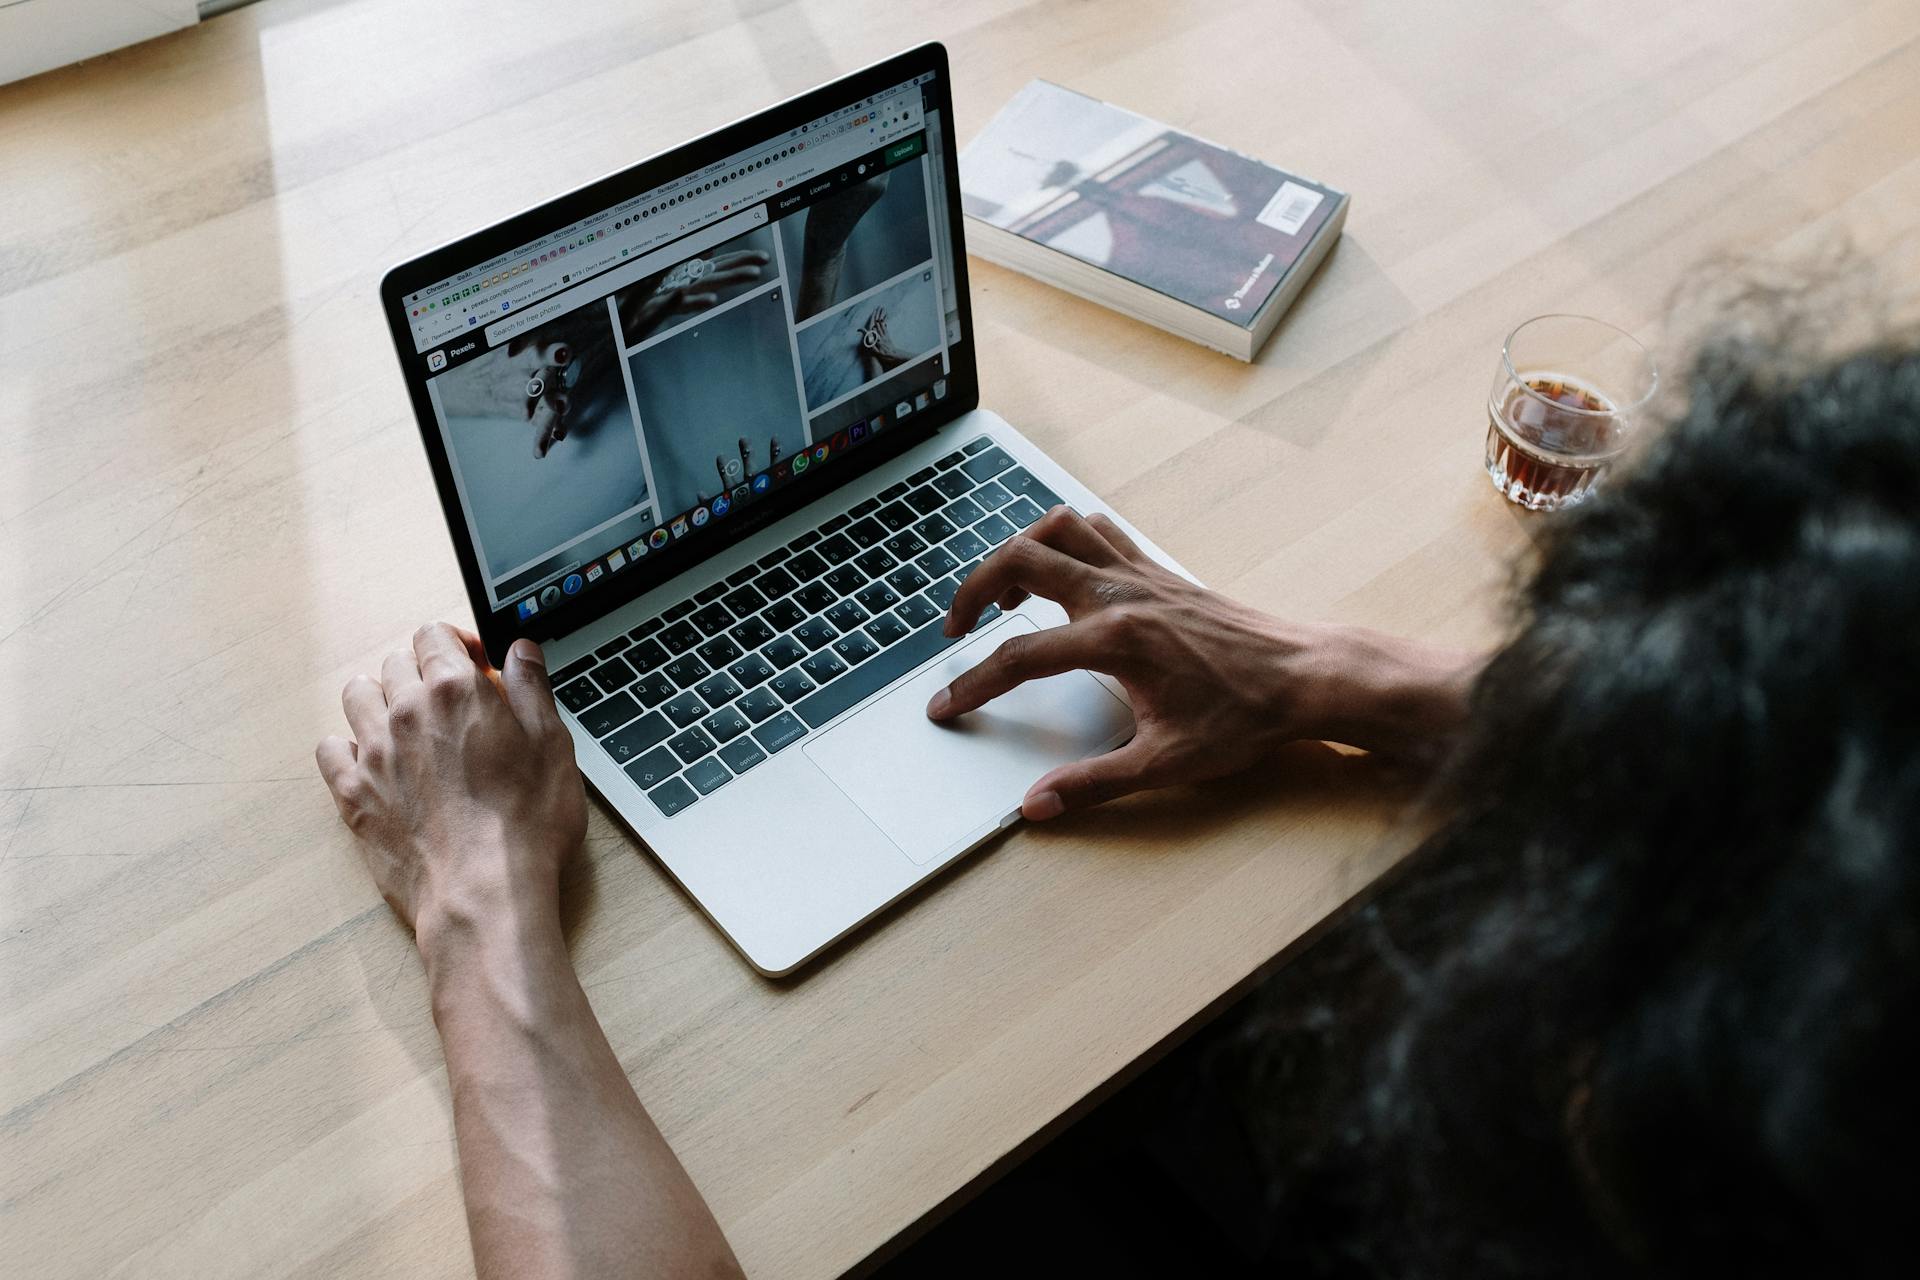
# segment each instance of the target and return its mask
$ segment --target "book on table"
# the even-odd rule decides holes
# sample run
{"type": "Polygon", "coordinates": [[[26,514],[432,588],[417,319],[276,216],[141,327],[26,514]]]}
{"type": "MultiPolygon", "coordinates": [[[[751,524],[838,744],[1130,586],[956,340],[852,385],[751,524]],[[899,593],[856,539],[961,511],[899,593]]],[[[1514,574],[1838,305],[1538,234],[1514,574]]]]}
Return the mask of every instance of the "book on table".
{"type": "Polygon", "coordinates": [[[980,256],[1237,358],[1250,361],[1340,236],[1350,201],[1346,193],[1041,79],[1022,88],[963,153],[960,164],[968,249],[980,256]]]}

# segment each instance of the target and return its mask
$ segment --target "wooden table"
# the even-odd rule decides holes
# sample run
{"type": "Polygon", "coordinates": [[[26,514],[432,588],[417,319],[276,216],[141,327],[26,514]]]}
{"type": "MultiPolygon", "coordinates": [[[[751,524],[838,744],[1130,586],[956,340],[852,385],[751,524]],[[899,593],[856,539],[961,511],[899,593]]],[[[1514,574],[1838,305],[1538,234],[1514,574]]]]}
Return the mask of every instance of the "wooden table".
{"type": "MultiPolygon", "coordinates": [[[[1030,75],[1054,78],[1341,185],[1356,195],[1346,240],[1256,365],[1244,367],[982,263],[973,266],[985,398],[1209,582],[1276,610],[1467,641],[1495,636],[1504,566],[1530,527],[1480,475],[1484,400],[1501,336],[1522,317],[1561,308],[1603,315],[1659,340],[1666,297],[1691,264],[1723,248],[1810,247],[1848,230],[1870,256],[1911,251],[1920,217],[1920,7],[1909,1],[1406,5],[1258,0],[664,4],[271,0],[174,37],[0,91],[0,1234],[0,1275],[458,1275],[470,1271],[441,1062],[412,945],[374,893],[312,767],[311,744],[340,723],[338,688],[430,617],[464,618],[466,603],[374,298],[379,271],[415,251],[927,36],[950,43],[963,141],[1030,75]]],[[[1407,845],[1395,793],[1360,762],[1312,750],[1266,779],[1143,800],[1010,837],[793,982],[756,978],[598,808],[572,903],[576,962],[633,1080],[754,1275],[808,1278],[849,1269],[1042,1137],[1378,875],[1407,845]]]]}

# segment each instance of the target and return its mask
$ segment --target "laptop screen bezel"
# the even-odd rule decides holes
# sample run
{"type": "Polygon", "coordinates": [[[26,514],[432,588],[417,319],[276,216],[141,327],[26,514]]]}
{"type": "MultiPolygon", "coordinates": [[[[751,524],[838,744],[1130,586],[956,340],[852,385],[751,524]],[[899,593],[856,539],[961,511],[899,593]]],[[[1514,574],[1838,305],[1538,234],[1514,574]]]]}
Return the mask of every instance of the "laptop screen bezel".
{"type": "Polygon", "coordinates": [[[593,182],[392,268],[381,281],[380,297],[481,638],[491,661],[499,665],[513,640],[524,635],[539,642],[586,626],[903,453],[978,405],[979,392],[966,263],[948,59],[943,45],[933,41],[872,65],[593,182]],[[477,551],[467,526],[448,453],[427,388],[430,377],[424,353],[416,351],[403,299],[476,264],[512,251],[553,231],[925,73],[934,73],[928,86],[938,117],[959,340],[950,346],[947,396],[868,443],[743,508],[726,525],[711,524],[696,537],[640,562],[563,610],[542,611],[524,622],[511,609],[493,610],[477,551]]]}

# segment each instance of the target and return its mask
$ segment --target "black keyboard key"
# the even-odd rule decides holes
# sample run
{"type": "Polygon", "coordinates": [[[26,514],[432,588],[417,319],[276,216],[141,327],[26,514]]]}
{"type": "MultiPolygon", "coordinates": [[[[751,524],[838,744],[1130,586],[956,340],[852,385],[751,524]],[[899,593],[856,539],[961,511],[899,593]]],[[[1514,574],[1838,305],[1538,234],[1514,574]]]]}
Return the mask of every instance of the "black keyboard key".
{"type": "Polygon", "coordinates": [[[963,529],[944,544],[945,549],[957,559],[965,561],[976,560],[984,555],[990,548],[988,543],[978,534],[971,529],[963,529]]]}
{"type": "Polygon", "coordinates": [[[805,551],[793,557],[785,566],[788,572],[799,581],[808,582],[826,572],[829,566],[819,555],[811,551],[805,551]]]}
{"type": "Polygon", "coordinates": [[[637,759],[666,740],[674,730],[664,714],[653,712],[641,717],[605,739],[602,744],[612,758],[622,765],[637,759]]]}
{"type": "Polygon", "coordinates": [[[635,645],[623,656],[626,661],[640,671],[651,670],[668,660],[669,655],[665,649],[657,640],[648,638],[635,645]]]}
{"type": "Polygon", "coordinates": [[[735,705],[752,722],[757,724],[779,711],[783,705],[779,695],[770,688],[756,688],[751,690],[735,705]]]}
{"type": "Polygon", "coordinates": [[[944,616],[945,611],[937,607],[921,594],[904,600],[894,611],[912,629],[916,629],[944,616]]]}
{"type": "Polygon", "coordinates": [[[997,545],[1004,542],[1017,531],[1016,526],[1000,515],[996,513],[975,524],[972,529],[978,536],[991,545],[997,545]]]}
{"type": "Polygon", "coordinates": [[[647,621],[634,628],[628,633],[631,638],[637,641],[651,636],[664,628],[664,620],[658,616],[647,621]]]}
{"type": "Polygon", "coordinates": [[[724,582],[716,582],[698,592],[694,598],[696,604],[704,605],[716,600],[725,593],[727,588],[724,582]]]}
{"type": "Polygon", "coordinates": [[[704,643],[694,651],[709,667],[722,667],[741,656],[743,650],[727,635],[720,635],[704,643]]]}
{"type": "Polygon", "coordinates": [[[983,482],[998,475],[1013,465],[1013,458],[996,445],[968,459],[961,467],[973,480],[983,482]]]}
{"type": "Polygon", "coordinates": [[[816,530],[811,530],[793,538],[787,545],[788,550],[796,554],[818,542],[822,535],[816,530]]]}
{"type": "Polygon", "coordinates": [[[1016,467],[999,477],[997,482],[1016,495],[1029,498],[1043,511],[1062,504],[1062,498],[1038,480],[1025,467],[1016,467]]]}
{"type": "Polygon", "coordinates": [[[862,588],[853,598],[870,614],[880,614],[891,608],[899,599],[899,595],[883,582],[875,581],[862,588]]]}
{"type": "Polygon", "coordinates": [[[831,650],[850,666],[857,665],[879,651],[879,645],[862,631],[851,631],[834,642],[831,650]]]}
{"type": "Polygon", "coordinates": [[[1024,528],[1030,525],[1044,514],[1043,510],[1029,498],[1021,497],[1004,509],[1000,514],[1018,528],[1024,528]]]}
{"type": "Polygon", "coordinates": [[[829,608],[824,616],[840,631],[844,632],[867,620],[869,614],[856,599],[850,597],[829,608]]]}
{"type": "Polygon", "coordinates": [[[709,709],[699,698],[697,694],[691,691],[685,691],[677,695],[663,706],[663,711],[677,728],[684,728],[696,723],[707,715],[709,709]]]}
{"type": "Polygon", "coordinates": [[[608,659],[622,651],[629,646],[630,642],[626,635],[622,634],[611,641],[595,650],[595,657],[602,660],[608,659]]]}
{"type": "Polygon", "coordinates": [[[817,650],[832,642],[839,632],[823,617],[815,617],[804,622],[790,633],[791,638],[802,644],[810,651],[817,650]]]}
{"type": "Polygon", "coordinates": [[[993,441],[988,437],[982,436],[976,438],[963,447],[962,452],[969,457],[977,454],[990,447],[993,441]]]}
{"type": "Polygon", "coordinates": [[[728,575],[726,579],[727,586],[738,587],[750,581],[758,575],[759,571],[756,565],[748,565],[728,575]]]}
{"type": "Polygon", "coordinates": [[[594,737],[601,738],[627,723],[640,714],[641,708],[638,702],[626,692],[612,695],[577,715],[580,724],[594,737]]]}
{"type": "Polygon", "coordinates": [[[1014,495],[996,481],[991,481],[973,491],[968,497],[985,510],[994,510],[1013,500],[1014,495]]]}
{"type": "Polygon", "coordinates": [[[915,564],[931,578],[938,578],[953,572],[960,562],[944,548],[936,547],[916,559],[915,564]]]}
{"type": "Polygon", "coordinates": [[[765,759],[767,755],[748,737],[742,737],[722,747],[718,754],[735,775],[743,774],[765,759]]]}
{"type": "Polygon", "coordinates": [[[718,708],[730,702],[742,692],[741,688],[726,672],[717,672],[703,680],[695,687],[695,691],[704,699],[708,706],[718,708]]]}
{"type": "Polygon", "coordinates": [[[930,544],[940,543],[957,531],[954,525],[941,514],[936,514],[923,519],[914,526],[914,532],[930,544]]]}
{"type": "Polygon", "coordinates": [[[782,636],[762,648],[761,654],[777,671],[790,666],[802,659],[808,651],[804,645],[789,636],[782,636]]]}
{"type": "Polygon", "coordinates": [[[769,569],[787,559],[792,553],[787,547],[777,548],[757,561],[757,567],[764,570],[769,569]]]}
{"type": "Polygon", "coordinates": [[[881,541],[888,533],[887,528],[874,519],[861,519],[847,530],[847,535],[858,547],[869,548],[881,541]]]}
{"type": "Polygon", "coordinates": [[[796,625],[807,616],[807,611],[792,600],[781,600],[768,607],[759,617],[777,632],[787,630],[796,625]]]}
{"type": "Polygon", "coordinates": [[[897,560],[882,546],[874,546],[857,556],[854,561],[855,566],[870,577],[876,577],[895,567],[897,560]]]}
{"type": "Polygon", "coordinates": [[[662,612],[661,617],[665,623],[673,623],[685,617],[692,612],[696,606],[694,600],[688,599],[670,607],[662,612]]]}
{"type": "Polygon", "coordinates": [[[709,674],[710,668],[695,655],[688,654],[676,659],[662,669],[678,688],[688,688],[709,674]]]}
{"type": "Polygon", "coordinates": [[[926,588],[925,595],[944,612],[950,609],[958,590],[958,582],[950,576],[933,583],[926,588]]]}
{"type": "Polygon", "coordinates": [[[888,532],[897,532],[906,528],[919,518],[919,513],[903,503],[896,502],[878,511],[874,517],[888,532]]]}
{"type": "Polygon", "coordinates": [[[958,583],[964,583],[968,577],[981,563],[980,559],[975,559],[952,571],[951,575],[958,583]]]}
{"type": "Polygon", "coordinates": [[[906,503],[922,516],[929,514],[945,504],[946,496],[929,486],[924,486],[907,494],[906,503]]]}
{"type": "Polygon", "coordinates": [[[883,489],[877,496],[882,503],[890,502],[907,492],[911,486],[904,482],[900,482],[883,489]]]}
{"type": "Polygon", "coordinates": [[[813,691],[815,686],[802,669],[795,667],[780,673],[765,687],[775,693],[783,703],[790,704],[813,691]]]}
{"type": "Polygon", "coordinates": [[[852,517],[847,514],[841,514],[825,521],[819,527],[820,534],[825,535],[834,533],[848,526],[851,522],[852,517]]]}
{"type": "Polygon", "coordinates": [[[776,634],[774,627],[761,617],[756,616],[742,621],[729,631],[729,636],[745,650],[755,649],[769,640],[776,634]]]}
{"type": "Polygon", "coordinates": [[[649,791],[648,797],[665,817],[672,817],[699,798],[694,789],[682,779],[675,777],[649,791]]]}
{"type": "Polygon", "coordinates": [[[591,675],[592,679],[604,690],[610,693],[631,683],[635,679],[637,674],[627,662],[620,658],[615,658],[595,668],[591,675]]]}
{"type": "Polygon", "coordinates": [[[954,470],[941,475],[933,481],[933,487],[950,500],[957,499],[975,486],[975,482],[962,471],[954,470]]]}
{"type": "Polygon", "coordinates": [[[757,653],[746,655],[727,668],[728,675],[744,689],[750,689],[764,682],[773,675],[775,669],[768,659],[757,653]]]}
{"type": "Polygon", "coordinates": [[[715,745],[710,737],[699,727],[691,727],[670,740],[667,744],[684,763],[691,763],[712,751],[715,745]]]}
{"type": "Polygon", "coordinates": [[[838,595],[843,596],[849,594],[867,581],[867,577],[858,567],[851,564],[843,564],[828,574],[824,580],[838,595]]]}
{"type": "Polygon", "coordinates": [[[903,640],[889,647],[842,678],[822,687],[796,705],[793,710],[810,727],[817,728],[958,641],[943,635],[941,625],[937,623],[922,628],[903,640]]]}
{"type": "Polygon", "coordinates": [[[956,450],[936,460],[934,467],[941,471],[946,471],[953,467],[960,465],[966,456],[962,451],[956,450]]]}
{"type": "Polygon", "coordinates": [[[753,731],[752,736],[769,755],[774,754],[802,738],[807,731],[807,726],[789,712],[783,712],[753,731]]]}
{"type": "Polygon", "coordinates": [[[744,617],[756,612],[767,604],[767,598],[751,586],[742,586],[723,597],[721,603],[737,617],[744,617]]]}
{"type": "Polygon", "coordinates": [[[824,684],[847,671],[847,665],[831,649],[824,649],[813,654],[801,664],[800,670],[817,685],[824,684]]]}
{"type": "Polygon", "coordinates": [[[695,613],[689,620],[705,636],[713,636],[722,633],[737,620],[723,605],[716,602],[708,604],[695,613]]]}
{"type": "Polygon", "coordinates": [[[904,597],[915,593],[927,585],[930,577],[912,564],[901,566],[888,575],[886,581],[898,593],[904,597]]]}
{"type": "Polygon", "coordinates": [[[876,617],[863,628],[864,632],[881,646],[891,645],[909,634],[911,628],[892,613],[887,613],[876,617]]]}
{"type": "Polygon", "coordinates": [[[586,674],[599,660],[590,655],[568,665],[552,675],[551,679],[555,687],[568,683],[579,676],[586,674]]]}
{"type": "Polygon", "coordinates": [[[879,498],[870,498],[859,503],[850,509],[849,514],[856,520],[869,515],[881,505],[879,498]]]}
{"type": "Polygon", "coordinates": [[[681,654],[692,648],[705,638],[699,630],[686,621],[680,621],[665,629],[659,636],[660,642],[670,654],[681,654]]]}
{"type": "Polygon", "coordinates": [[[914,473],[908,477],[907,482],[909,486],[924,485],[937,474],[937,467],[929,466],[914,473]]]}
{"type": "Polygon", "coordinates": [[[852,541],[843,535],[837,534],[824,540],[816,549],[819,555],[831,565],[840,565],[853,556],[858,549],[852,541]]]}
{"type": "Polygon", "coordinates": [[[830,587],[822,583],[812,583],[794,595],[792,603],[811,614],[822,612],[834,602],[838,597],[830,587]]]}
{"type": "Polygon", "coordinates": [[[687,781],[702,795],[708,795],[732,779],[732,775],[718,759],[709,757],[700,761],[688,769],[684,775],[687,781]]]}
{"type": "Polygon", "coordinates": [[[748,731],[749,723],[743,713],[730,706],[717,711],[702,722],[702,727],[717,743],[725,743],[748,731]]]}
{"type": "Polygon", "coordinates": [[[938,513],[956,527],[967,526],[984,517],[985,511],[970,498],[962,497],[949,504],[938,513]]]}
{"type": "Polygon", "coordinates": [[[679,771],[681,763],[663,746],[656,748],[628,764],[625,769],[629,776],[644,789],[650,789],[679,771]]]}
{"type": "Polygon", "coordinates": [[[676,687],[663,671],[652,671],[641,678],[627,690],[647,708],[653,708],[672,698],[677,691],[676,687]]]}
{"type": "Polygon", "coordinates": [[[900,560],[908,560],[924,551],[927,546],[926,542],[910,530],[904,530],[890,538],[884,544],[889,552],[900,560]]]}
{"type": "Polygon", "coordinates": [[[755,579],[754,587],[769,600],[777,599],[793,590],[797,583],[794,577],[783,568],[776,568],[755,579]]]}
{"type": "Polygon", "coordinates": [[[590,681],[585,679],[578,679],[560,687],[556,692],[557,699],[572,712],[579,713],[601,698],[603,692],[590,681]]]}

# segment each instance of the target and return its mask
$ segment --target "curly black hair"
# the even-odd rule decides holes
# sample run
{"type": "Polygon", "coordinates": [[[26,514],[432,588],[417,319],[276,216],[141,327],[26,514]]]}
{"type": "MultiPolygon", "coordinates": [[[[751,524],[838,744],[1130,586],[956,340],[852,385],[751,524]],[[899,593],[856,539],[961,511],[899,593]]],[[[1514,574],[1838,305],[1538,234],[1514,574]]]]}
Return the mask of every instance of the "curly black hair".
{"type": "MultiPolygon", "coordinates": [[[[1890,342],[1809,363],[1778,332],[1710,343],[1691,367],[1685,407],[1620,482],[1552,522],[1520,599],[1517,633],[1476,682],[1469,727],[1444,779],[1448,820],[1364,917],[1362,937],[1312,1027],[1253,1018],[1245,1035],[1265,1053],[1261,1083],[1277,1116],[1299,1106],[1298,1052],[1307,1038],[1338,1062],[1342,1025],[1382,1022],[1390,1029],[1367,1046],[1344,1123],[1319,1145],[1273,1153],[1277,1255],[1320,1273],[1419,1276],[1878,1275],[1907,1270],[1920,1110],[1906,1038],[1915,1022],[1920,939],[1920,346],[1890,342]]],[[[1298,1114],[1272,1127],[1270,1147],[1303,1133],[1298,1114]]]]}

